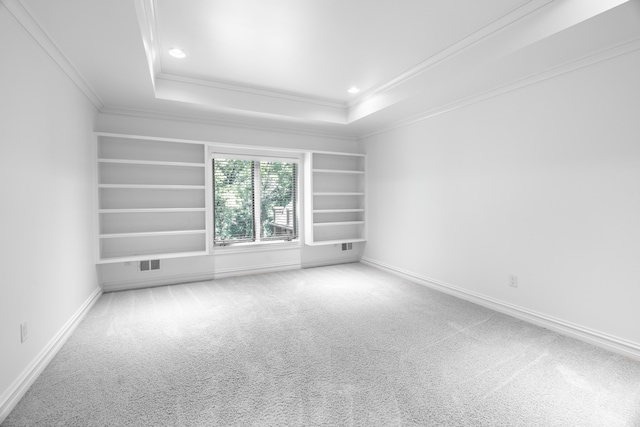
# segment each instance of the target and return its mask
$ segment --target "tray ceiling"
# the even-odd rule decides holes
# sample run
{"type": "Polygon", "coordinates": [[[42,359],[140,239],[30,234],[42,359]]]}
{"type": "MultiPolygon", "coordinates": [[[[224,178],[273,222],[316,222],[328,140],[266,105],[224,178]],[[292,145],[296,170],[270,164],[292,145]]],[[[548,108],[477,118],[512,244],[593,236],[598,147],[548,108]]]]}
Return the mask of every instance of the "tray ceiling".
{"type": "Polygon", "coordinates": [[[452,105],[593,55],[639,41],[640,6],[637,1],[609,0],[451,0],[447,1],[403,0],[279,0],[267,2],[263,0],[122,0],[105,2],[97,0],[1,0],[19,20],[22,9],[52,42],[96,96],[103,111],[174,115],[202,119],[264,123],[357,136],[388,127],[418,115],[447,109],[452,105]],[[169,48],[182,48],[187,56],[180,60],[169,55],[169,48]],[[346,91],[355,85],[361,91],[355,95],[346,91]]]}

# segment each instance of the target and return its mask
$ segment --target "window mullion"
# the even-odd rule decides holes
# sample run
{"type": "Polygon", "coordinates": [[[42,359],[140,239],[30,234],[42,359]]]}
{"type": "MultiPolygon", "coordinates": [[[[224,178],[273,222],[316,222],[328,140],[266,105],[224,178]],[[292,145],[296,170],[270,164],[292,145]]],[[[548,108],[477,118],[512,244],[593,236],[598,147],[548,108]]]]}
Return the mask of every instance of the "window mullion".
{"type": "Polygon", "coordinates": [[[260,241],[262,237],[261,210],[261,169],[259,161],[254,161],[253,164],[254,173],[253,178],[253,201],[254,207],[253,211],[254,219],[254,241],[260,241]]]}

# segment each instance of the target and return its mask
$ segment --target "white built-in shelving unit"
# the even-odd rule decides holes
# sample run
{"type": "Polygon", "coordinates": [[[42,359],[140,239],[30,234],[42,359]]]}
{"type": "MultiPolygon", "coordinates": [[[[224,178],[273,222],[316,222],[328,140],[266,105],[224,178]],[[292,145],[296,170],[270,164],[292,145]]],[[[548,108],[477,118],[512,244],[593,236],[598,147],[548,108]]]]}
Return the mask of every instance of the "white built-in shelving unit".
{"type": "Polygon", "coordinates": [[[365,241],[365,155],[334,152],[307,152],[305,156],[305,241],[306,245],[322,245],[359,242],[365,241]]]}
{"type": "Polygon", "coordinates": [[[97,262],[104,263],[200,255],[208,254],[207,217],[205,144],[134,136],[97,133],[95,137],[96,166],[97,262]]]}

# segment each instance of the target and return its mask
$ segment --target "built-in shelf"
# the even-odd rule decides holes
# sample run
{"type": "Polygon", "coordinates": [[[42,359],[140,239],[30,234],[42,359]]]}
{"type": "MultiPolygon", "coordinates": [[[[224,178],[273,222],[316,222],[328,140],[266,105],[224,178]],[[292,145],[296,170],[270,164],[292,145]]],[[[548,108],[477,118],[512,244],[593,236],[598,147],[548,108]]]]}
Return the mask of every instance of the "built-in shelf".
{"type": "Polygon", "coordinates": [[[365,156],[361,154],[340,153],[332,152],[311,152],[306,154],[305,161],[305,225],[305,243],[309,245],[329,245],[334,244],[365,241],[365,156]]]}
{"type": "Polygon", "coordinates": [[[122,262],[153,258],[171,258],[206,254],[209,250],[206,222],[206,148],[204,144],[155,138],[144,138],[137,136],[95,133],[96,169],[96,250],[98,263],[122,262]]]}
{"type": "Polygon", "coordinates": [[[151,161],[133,160],[111,159],[97,159],[98,163],[126,164],[135,165],[163,166],[193,167],[200,168],[204,168],[206,164],[202,163],[174,162],[160,161],[151,161]]]}
{"type": "Polygon", "coordinates": [[[344,170],[324,169],[314,169],[313,171],[314,175],[316,173],[322,173],[341,174],[362,174],[366,173],[362,170],[344,170]]]}
{"type": "Polygon", "coordinates": [[[363,192],[317,192],[313,193],[313,196],[363,196],[366,194],[363,192]]]}
{"type": "Polygon", "coordinates": [[[367,240],[364,238],[352,238],[352,239],[345,240],[347,239],[324,240],[317,241],[305,243],[310,246],[332,245],[346,243],[353,243],[364,242],[367,240]]]}
{"type": "Polygon", "coordinates": [[[338,221],[334,222],[327,222],[319,223],[317,222],[312,225],[315,227],[324,227],[328,226],[332,227],[350,225],[363,225],[365,221],[338,221]]]}
{"type": "Polygon", "coordinates": [[[205,212],[207,208],[136,208],[132,209],[99,209],[98,213],[107,213],[105,214],[114,213],[140,213],[163,212],[205,212]]]}
{"type": "Polygon", "coordinates": [[[194,251],[190,252],[185,252],[169,253],[155,254],[133,255],[126,256],[120,257],[115,257],[98,260],[97,263],[100,264],[116,263],[125,262],[132,262],[144,260],[148,260],[151,256],[154,259],[160,259],[179,258],[195,256],[203,256],[209,253],[206,251],[194,251]]]}
{"type": "Polygon", "coordinates": [[[202,185],[164,185],[134,184],[99,184],[97,188],[109,188],[132,189],[173,189],[178,190],[191,189],[195,189],[204,190],[206,186],[202,185]]]}
{"type": "Polygon", "coordinates": [[[317,209],[312,211],[314,212],[312,213],[320,213],[318,214],[327,213],[350,213],[361,212],[365,212],[365,210],[363,209],[317,209]]]}
{"type": "Polygon", "coordinates": [[[206,230],[179,230],[177,231],[170,231],[148,232],[121,233],[105,234],[101,234],[100,238],[104,239],[113,238],[122,238],[143,237],[166,236],[181,235],[198,234],[202,234],[206,233],[206,230]]]}

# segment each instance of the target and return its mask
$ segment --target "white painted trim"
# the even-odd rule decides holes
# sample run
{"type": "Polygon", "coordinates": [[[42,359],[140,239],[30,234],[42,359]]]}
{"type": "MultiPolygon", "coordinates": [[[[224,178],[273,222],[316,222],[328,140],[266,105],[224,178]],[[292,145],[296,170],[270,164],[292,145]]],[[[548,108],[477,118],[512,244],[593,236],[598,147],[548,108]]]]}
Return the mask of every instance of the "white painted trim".
{"type": "Polygon", "coordinates": [[[292,242],[286,241],[268,241],[253,243],[247,243],[231,244],[227,246],[217,246],[211,251],[211,255],[216,256],[221,256],[241,254],[252,253],[260,253],[285,250],[300,250],[302,246],[299,238],[292,242]]]}
{"type": "Polygon", "coordinates": [[[302,269],[321,267],[326,266],[343,264],[354,263],[360,262],[360,257],[356,255],[351,257],[323,259],[315,261],[307,262],[302,262],[302,269]]]}
{"type": "Polygon", "coordinates": [[[6,7],[9,12],[24,29],[70,79],[98,110],[104,107],[103,103],[88,83],[59,49],[55,43],[33,17],[19,0],[0,0],[0,4],[6,7]]]}
{"type": "Polygon", "coordinates": [[[53,358],[58,352],[103,293],[102,289],[97,287],[89,297],[28,366],[0,397],[0,424],[2,423],[53,358]]]}
{"type": "Polygon", "coordinates": [[[157,32],[155,24],[155,8],[153,0],[146,1],[144,0],[135,0],[136,13],[147,60],[151,81],[154,92],[156,87],[156,76],[160,69],[160,61],[157,32]]]}
{"type": "Polygon", "coordinates": [[[398,86],[403,84],[429,69],[475,45],[511,25],[526,17],[532,13],[552,2],[554,0],[526,0],[515,7],[509,10],[491,22],[474,31],[437,53],[429,57],[412,67],[384,82],[378,84],[372,88],[362,93],[347,104],[349,109],[352,109],[367,99],[384,93],[398,86]]]}
{"type": "Polygon", "coordinates": [[[637,38],[600,51],[565,63],[540,73],[534,74],[488,90],[472,96],[455,101],[398,121],[384,128],[358,136],[360,140],[397,129],[450,112],[469,106],[543,82],[573,72],[635,52],[640,50],[640,39],[637,38]]]}
{"type": "Polygon", "coordinates": [[[107,282],[102,284],[104,292],[112,292],[152,287],[172,285],[211,280],[215,277],[213,273],[199,273],[195,274],[183,274],[172,276],[167,276],[152,278],[107,282]]]}
{"type": "Polygon", "coordinates": [[[194,85],[203,86],[260,96],[282,99],[335,108],[346,111],[346,101],[311,96],[276,90],[270,88],[246,85],[239,85],[230,81],[205,79],[182,75],[167,73],[162,70],[162,54],[157,33],[157,0],[136,0],[135,3],[139,26],[143,40],[149,69],[154,90],[156,80],[164,79],[170,81],[194,85]]]}
{"type": "Polygon", "coordinates": [[[282,263],[250,267],[227,269],[216,271],[215,276],[216,279],[239,276],[259,274],[301,269],[301,264],[297,262],[291,263],[282,263]]]}
{"type": "Polygon", "coordinates": [[[447,283],[406,271],[364,256],[360,261],[364,264],[384,271],[438,291],[460,298],[525,321],[551,330],[560,334],[568,336],[630,358],[640,361],[640,344],[636,343],[582,326],[554,317],[476,293],[447,283]]]}
{"type": "Polygon", "coordinates": [[[328,99],[291,93],[265,88],[246,85],[240,85],[220,80],[216,81],[161,72],[156,75],[156,79],[160,79],[193,85],[209,87],[235,92],[247,93],[253,95],[281,99],[334,108],[346,111],[346,103],[340,100],[328,99]]]}
{"type": "Polygon", "coordinates": [[[245,129],[280,133],[337,139],[349,141],[357,141],[358,136],[347,131],[343,132],[336,132],[291,126],[287,123],[279,122],[262,123],[250,118],[245,118],[240,120],[213,118],[210,116],[190,114],[180,114],[138,109],[134,109],[118,107],[103,107],[99,113],[138,118],[146,118],[164,120],[171,120],[184,122],[245,129]]]}

